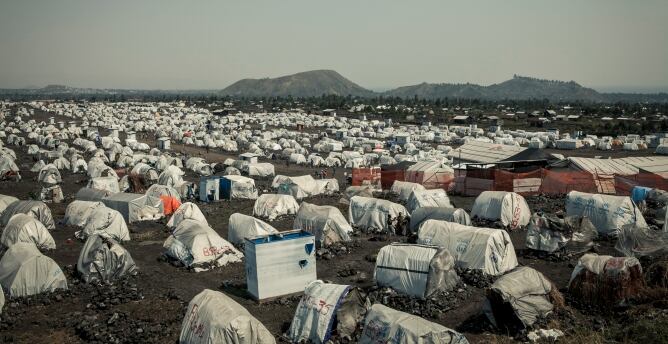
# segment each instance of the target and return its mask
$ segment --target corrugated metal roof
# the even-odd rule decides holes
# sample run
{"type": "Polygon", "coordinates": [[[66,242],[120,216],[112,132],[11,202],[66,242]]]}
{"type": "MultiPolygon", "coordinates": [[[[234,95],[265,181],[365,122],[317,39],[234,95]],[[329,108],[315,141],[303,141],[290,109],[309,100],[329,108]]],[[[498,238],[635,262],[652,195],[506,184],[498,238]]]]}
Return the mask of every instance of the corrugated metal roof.
{"type": "Polygon", "coordinates": [[[631,157],[615,159],[616,160],[625,163],[634,167],[641,170],[653,173],[668,173],[668,157],[662,156],[649,156],[647,157],[631,157]]]}
{"type": "Polygon", "coordinates": [[[471,141],[458,148],[450,151],[447,155],[450,157],[464,161],[483,163],[492,163],[504,160],[525,150],[528,148],[518,146],[490,143],[479,141],[471,141]]]}
{"type": "Polygon", "coordinates": [[[611,177],[614,175],[632,175],[638,173],[638,169],[633,166],[618,160],[619,159],[601,159],[577,157],[569,157],[568,160],[570,161],[582,170],[604,177],[608,176],[611,177]]]}

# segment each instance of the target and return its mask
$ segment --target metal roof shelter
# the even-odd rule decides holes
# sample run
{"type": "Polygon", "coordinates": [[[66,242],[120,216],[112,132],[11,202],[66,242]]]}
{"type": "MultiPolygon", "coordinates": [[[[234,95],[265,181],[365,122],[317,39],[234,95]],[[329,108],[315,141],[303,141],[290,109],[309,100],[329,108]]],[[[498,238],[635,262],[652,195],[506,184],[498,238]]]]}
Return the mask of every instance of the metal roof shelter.
{"type": "Polygon", "coordinates": [[[490,143],[479,141],[471,141],[456,149],[452,150],[446,155],[456,160],[477,163],[492,163],[505,160],[520,153],[527,149],[526,147],[490,143]]]}

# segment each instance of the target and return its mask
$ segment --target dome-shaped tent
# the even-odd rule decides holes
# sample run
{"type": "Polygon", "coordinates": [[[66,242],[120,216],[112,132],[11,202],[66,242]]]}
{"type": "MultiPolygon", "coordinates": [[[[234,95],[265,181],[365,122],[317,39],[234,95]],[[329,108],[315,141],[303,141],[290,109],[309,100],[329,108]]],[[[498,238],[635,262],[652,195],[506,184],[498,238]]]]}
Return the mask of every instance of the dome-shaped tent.
{"type": "Polygon", "coordinates": [[[56,245],[54,239],[44,225],[32,216],[20,213],[13,216],[3,230],[0,239],[0,244],[6,248],[10,247],[15,244],[22,242],[35,244],[39,249],[44,250],[55,249],[56,245]]]}
{"type": "Polygon", "coordinates": [[[21,213],[29,215],[37,219],[49,230],[55,229],[55,224],[51,214],[50,208],[43,202],[40,201],[24,200],[14,202],[7,206],[7,207],[0,217],[0,226],[6,226],[13,215],[21,213]]]}
{"type": "Polygon", "coordinates": [[[232,263],[240,262],[243,256],[232,244],[222,238],[211,228],[198,221],[192,220],[183,220],[165,242],[163,246],[167,249],[166,255],[179,261],[189,268],[193,268],[196,272],[208,270],[213,267],[223,266],[232,263]]]}
{"type": "Polygon", "coordinates": [[[137,268],[129,252],[117,242],[106,235],[92,234],[87,239],[80,253],[77,264],[77,270],[84,281],[88,283],[95,281],[104,282],[109,282],[124,276],[136,274],[137,268]]]}
{"type": "Polygon", "coordinates": [[[0,284],[10,297],[21,297],[54,291],[58,289],[68,289],[66,277],[56,262],[50,258],[42,254],[34,244],[30,243],[18,243],[11,246],[3,256],[0,262],[0,284]]]}
{"type": "Polygon", "coordinates": [[[526,226],[529,222],[531,217],[531,212],[523,196],[513,192],[497,191],[485,191],[476,198],[471,211],[471,218],[477,217],[483,219],[495,221],[501,221],[502,225],[513,229],[526,226]]]}
{"type": "Polygon", "coordinates": [[[262,235],[274,234],[279,232],[275,228],[261,220],[250,216],[238,213],[234,213],[229,217],[228,232],[228,240],[235,245],[241,245],[244,243],[244,239],[262,235]]]}
{"type": "Polygon", "coordinates": [[[173,229],[177,227],[183,221],[187,219],[196,221],[201,222],[204,226],[209,226],[206,218],[196,204],[188,202],[181,204],[181,205],[173,214],[167,223],[167,227],[173,229]]]}
{"type": "Polygon", "coordinates": [[[242,306],[221,292],[205,289],[193,298],[190,302],[181,327],[179,342],[192,344],[219,343],[258,344],[275,344],[275,339],[267,329],[242,306]]]}
{"type": "Polygon", "coordinates": [[[105,206],[104,207],[100,206],[93,209],[90,214],[82,230],[76,233],[77,237],[83,240],[85,240],[89,235],[103,233],[118,241],[130,241],[130,236],[129,231],[126,223],[121,213],[105,206]]]}

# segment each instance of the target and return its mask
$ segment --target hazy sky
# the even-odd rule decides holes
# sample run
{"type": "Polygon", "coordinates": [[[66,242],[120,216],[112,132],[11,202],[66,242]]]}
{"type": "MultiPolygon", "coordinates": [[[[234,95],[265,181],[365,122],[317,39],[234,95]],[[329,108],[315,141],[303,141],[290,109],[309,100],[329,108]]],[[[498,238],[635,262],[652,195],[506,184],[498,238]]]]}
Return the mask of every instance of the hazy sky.
{"type": "Polygon", "coordinates": [[[377,89],[427,82],[472,82],[486,85],[507,80],[514,74],[561,80],[572,80],[597,89],[668,90],[668,0],[552,0],[426,1],[412,0],[258,1],[248,0],[134,1],[60,0],[0,0],[0,87],[19,87],[64,84],[77,87],[186,89],[223,88],[242,78],[274,77],[312,69],[333,69],[362,86],[377,89]]]}

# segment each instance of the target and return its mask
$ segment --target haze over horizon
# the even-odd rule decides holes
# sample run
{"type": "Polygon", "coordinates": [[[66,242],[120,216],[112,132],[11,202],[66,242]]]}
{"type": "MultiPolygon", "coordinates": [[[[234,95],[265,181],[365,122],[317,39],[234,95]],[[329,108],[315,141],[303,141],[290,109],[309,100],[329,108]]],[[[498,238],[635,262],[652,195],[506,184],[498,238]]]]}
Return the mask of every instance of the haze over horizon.
{"type": "Polygon", "coordinates": [[[52,83],[76,87],[142,89],[222,89],[240,79],[275,77],[316,69],[332,69],[365,88],[377,90],[422,83],[475,83],[483,85],[498,83],[519,75],[576,82],[603,92],[668,92],[668,47],[665,36],[668,31],[668,0],[651,0],[636,2],[617,0],[594,0],[583,2],[560,2],[519,0],[454,2],[450,1],[339,1],[330,3],[301,0],[288,2],[264,1],[224,2],[205,0],[194,2],[153,0],[138,2],[125,0],[109,2],[77,0],[53,1],[26,0],[0,3],[0,88],[42,87],[52,83]]]}

